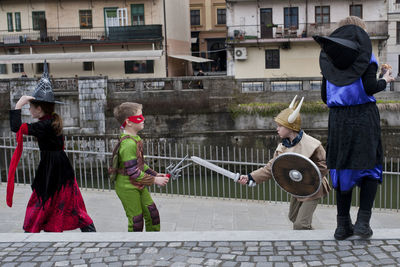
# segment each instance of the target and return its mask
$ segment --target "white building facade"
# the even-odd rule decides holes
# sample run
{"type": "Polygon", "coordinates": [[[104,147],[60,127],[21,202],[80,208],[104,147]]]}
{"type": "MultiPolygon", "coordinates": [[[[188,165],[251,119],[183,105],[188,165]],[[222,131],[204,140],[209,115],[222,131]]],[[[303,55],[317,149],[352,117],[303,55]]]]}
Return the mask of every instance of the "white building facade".
{"type": "Polygon", "coordinates": [[[320,77],[319,60],[320,46],[313,40],[312,35],[328,35],[337,28],[338,22],[349,15],[360,16],[367,24],[367,29],[373,44],[373,52],[381,63],[386,60],[385,44],[388,37],[388,25],[387,4],[385,0],[360,0],[356,1],[342,0],[288,0],[284,1],[280,0],[257,1],[251,0],[227,0],[227,18],[228,38],[227,75],[239,78],[274,78],[297,77],[320,77]]]}

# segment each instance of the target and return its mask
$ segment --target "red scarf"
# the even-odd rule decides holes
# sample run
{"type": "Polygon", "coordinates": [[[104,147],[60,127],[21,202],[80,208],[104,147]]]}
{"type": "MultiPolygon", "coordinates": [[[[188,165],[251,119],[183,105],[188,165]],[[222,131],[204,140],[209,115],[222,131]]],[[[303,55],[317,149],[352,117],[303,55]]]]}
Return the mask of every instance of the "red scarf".
{"type": "Polygon", "coordinates": [[[6,201],[8,206],[12,208],[12,203],[14,191],[14,184],[15,172],[22,154],[23,146],[23,135],[29,134],[28,133],[28,126],[25,122],[24,124],[22,124],[19,130],[16,135],[17,139],[17,144],[18,142],[16,149],[13,154],[10,164],[8,175],[7,192],[6,201]]]}

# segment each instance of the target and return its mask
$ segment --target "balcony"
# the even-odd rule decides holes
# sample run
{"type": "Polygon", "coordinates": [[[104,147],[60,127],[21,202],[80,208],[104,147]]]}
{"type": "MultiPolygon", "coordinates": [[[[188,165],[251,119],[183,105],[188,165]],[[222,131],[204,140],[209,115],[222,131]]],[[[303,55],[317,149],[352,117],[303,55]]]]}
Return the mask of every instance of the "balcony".
{"type": "Polygon", "coordinates": [[[114,27],[110,27],[108,31],[108,38],[111,40],[118,40],[122,41],[129,40],[162,40],[162,25],[139,25],[137,26],[126,26],[114,27]]]}
{"type": "Polygon", "coordinates": [[[41,44],[49,45],[53,44],[76,43],[98,43],[131,42],[159,42],[163,39],[162,30],[162,25],[141,25],[139,26],[129,26],[107,27],[109,28],[100,27],[88,29],[74,28],[50,28],[43,30],[24,29],[20,32],[16,32],[0,31],[0,46],[17,46],[41,44]]]}
{"type": "MultiPolygon", "coordinates": [[[[296,27],[286,27],[282,24],[256,25],[228,26],[228,37],[227,42],[232,43],[256,43],[263,42],[267,43],[272,42],[303,41],[307,41],[312,40],[312,35],[318,35],[327,36],[333,32],[338,26],[338,22],[333,22],[331,23],[320,24],[312,23],[301,23],[296,27]]],[[[388,21],[366,21],[367,31],[371,38],[372,39],[388,39],[388,21]]]]}
{"type": "Polygon", "coordinates": [[[400,12],[400,4],[395,2],[398,2],[395,0],[389,0],[388,3],[388,13],[396,13],[400,12]]]}

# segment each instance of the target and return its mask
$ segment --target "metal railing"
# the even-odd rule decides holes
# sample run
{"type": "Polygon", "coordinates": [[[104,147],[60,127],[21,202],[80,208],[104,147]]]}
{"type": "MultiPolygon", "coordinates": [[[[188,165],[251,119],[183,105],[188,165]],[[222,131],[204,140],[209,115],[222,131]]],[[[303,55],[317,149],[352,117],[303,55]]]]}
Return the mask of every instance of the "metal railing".
{"type": "MultiPolygon", "coordinates": [[[[194,197],[213,197],[226,199],[237,198],[249,200],[273,202],[288,202],[290,198],[289,194],[282,190],[272,179],[255,187],[243,186],[229,179],[198,165],[194,164],[183,170],[181,178],[170,181],[165,187],[151,186],[150,191],[162,194],[173,195],[184,195],[194,197]]],[[[249,148],[206,146],[160,142],[144,142],[145,162],[152,168],[158,172],[164,173],[166,166],[179,161],[186,155],[201,157],[224,168],[236,173],[246,174],[265,165],[273,155],[273,150],[262,150],[249,148]]],[[[80,137],[65,137],[65,150],[71,161],[79,185],[83,188],[102,191],[113,189],[113,185],[108,178],[107,170],[110,165],[112,149],[117,139],[80,137]]],[[[374,207],[382,209],[400,210],[400,162],[398,158],[384,158],[384,178],[376,196],[374,207]]],[[[24,143],[24,150],[16,173],[15,180],[17,184],[31,184],[34,178],[36,168],[39,161],[39,150],[35,141],[28,137],[24,143]]],[[[0,139],[0,186],[5,186],[10,160],[15,147],[15,135],[3,135],[0,139]]],[[[321,200],[321,204],[334,206],[336,193],[333,189],[329,195],[321,200]]],[[[359,189],[357,188],[353,194],[353,205],[359,205],[359,189]]],[[[190,159],[183,163],[188,164],[190,159]]]]}
{"type": "Polygon", "coordinates": [[[109,27],[107,32],[104,27],[83,28],[75,27],[49,28],[42,30],[24,29],[18,32],[0,31],[0,43],[9,44],[49,43],[56,42],[83,42],[87,41],[96,42],[101,42],[111,40],[123,41],[134,40],[162,40],[162,25],[139,25],[137,26],[125,26],[109,27]]]}
{"type": "MultiPolygon", "coordinates": [[[[288,39],[313,37],[311,36],[316,35],[329,36],[338,26],[338,22],[331,22],[327,23],[299,23],[295,26],[290,26],[283,24],[272,24],[262,25],[258,24],[236,25],[229,25],[227,28],[227,42],[243,42],[260,39],[277,39],[274,41],[281,39],[285,40],[288,39]]],[[[374,37],[383,38],[388,36],[388,21],[364,21],[367,27],[367,31],[371,38],[374,37]]]]}

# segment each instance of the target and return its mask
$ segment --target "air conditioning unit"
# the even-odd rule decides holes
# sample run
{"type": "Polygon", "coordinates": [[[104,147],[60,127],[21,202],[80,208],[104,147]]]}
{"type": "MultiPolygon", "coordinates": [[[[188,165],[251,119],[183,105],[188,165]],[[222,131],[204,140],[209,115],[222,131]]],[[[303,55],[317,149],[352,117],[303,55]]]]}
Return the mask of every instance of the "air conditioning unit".
{"type": "Polygon", "coordinates": [[[240,60],[246,60],[247,58],[247,49],[244,47],[237,47],[234,49],[235,59],[240,60]]]}
{"type": "Polygon", "coordinates": [[[20,54],[20,52],[19,48],[9,48],[8,50],[8,54],[20,54]]]}

